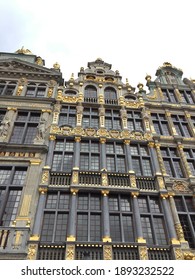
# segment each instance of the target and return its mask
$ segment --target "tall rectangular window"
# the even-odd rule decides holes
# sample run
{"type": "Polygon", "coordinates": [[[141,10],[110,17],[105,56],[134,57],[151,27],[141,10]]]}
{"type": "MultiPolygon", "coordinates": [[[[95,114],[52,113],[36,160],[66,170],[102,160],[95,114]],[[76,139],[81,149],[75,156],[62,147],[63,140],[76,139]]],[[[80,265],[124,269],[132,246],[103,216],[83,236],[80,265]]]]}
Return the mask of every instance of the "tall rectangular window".
{"type": "Polygon", "coordinates": [[[75,141],[66,139],[60,140],[56,140],[53,156],[52,170],[55,171],[62,171],[69,172],[72,170],[73,166],[74,145],[74,142],[75,141]]]}
{"type": "Polygon", "coordinates": [[[167,119],[166,118],[165,114],[156,113],[152,113],[151,115],[154,127],[155,130],[157,134],[162,135],[170,135],[170,133],[167,119]]]}
{"type": "Polygon", "coordinates": [[[81,142],[80,157],[80,170],[84,170],[89,171],[89,170],[94,171],[92,170],[96,171],[100,170],[100,155],[99,146],[99,142],[91,141],[93,140],[87,140],[89,141],[85,141],[81,142]]]}
{"type": "Polygon", "coordinates": [[[115,142],[107,142],[106,145],[106,154],[107,170],[111,172],[120,172],[125,173],[127,169],[126,163],[125,156],[124,146],[123,143],[115,142]]]}
{"type": "Polygon", "coordinates": [[[179,217],[180,221],[183,231],[185,239],[189,242],[189,244],[190,248],[195,249],[195,205],[194,200],[192,196],[175,196],[174,198],[176,207],[179,217]]]}
{"type": "Polygon", "coordinates": [[[195,176],[195,149],[184,149],[184,152],[186,156],[188,164],[190,168],[190,170],[193,176],[195,176]]]}
{"type": "Polygon", "coordinates": [[[183,178],[184,176],[184,174],[181,163],[181,159],[176,148],[161,147],[161,153],[163,158],[164,166],[165,164],[166,173],[172,177],[183,178]]]}
{"type": "Polygon", "coordinates": [[[179,90],[182,100],[183,103],[192,104],[194,104],[193,93],[191,91],[185,90],[179,90]]]}
{"type": "Polygon", "coordinates": [[[91,108],[84,108],[83,112],[83,116],[82,120],[83,124],[83,128],[93,128],[98,129],[99,127],[99,115],[98,110],[97,108],[93,108],[89,107],[91,108]]]}
{"type": "Polygon", "coordinates": [[[105,111],[105,128],[108,130],[120,130],[121,128],[121,123],[120,112],[119,110],[107,109],[105,111]]]}
{"type": "Polygon", "coordinates": [[[53,192],[49,193],[48,193],[45,207],[44,212],[42,227],[41,236],[41,241],[43,242],[58,243],[64,242],[66,241],[67,229],[68,220],[69,208],[69,194],[62,191],[53,192]]]}
{"type": "Polygon", "coordinates": [[[33,144],[34,138],[36,137],[37,131],[37,127],[39,123],[40,117],[40,113],[34,112],[18,112],[18,114],[15,123],[14,121],[14,125],[12,133],[10,140],[11,143],[15,143],[22,144],[20,143],[29,144],[33,144]]]}
{"type": "Polygon", "coordinates": [[[174,126],[179,136],[180,135],[184,137],[188,137],[188,138],[192,137],[189,127],[188,123],[185,118],[184,116],[178,115],[172,115],[172,118],[174,126]]]}
{"type": "Polygon", "coordinates": [[[140,145],[141,144],[133,145],[135,144],[131,145],[130,146],[132,161],[133,169],[138,176],[152,176],[153,174],[152,168],[150,155],[148,147],[140,145]]]}
{"type": "Polygon", "coordinates": [[[112,241],[123,242],[133,242],[135,241],[134,232],[133,221],[132,202],[130,196],[124,195],[116,195],[113,194],[109,195],[109,203],[110,225],[110,230],[112,241]]]}
{"type": "Polygon", "coordinates": [[[164,100],[165,101],[169,102],[170,103],[176,103],[178,102],[174,91],[173,89],[162,89],[164,100]]]}
{"type": "Polygon", "coordinates": [[[22,189],[25,182],[26,177],[27,169],[26,167],[12,166],[13,167],[8,166],[4,167],[5,166],[0,166],[0,225],[3,226],[11,226],[16,217],[19,205],[22,192],[22,189]]]}
{"type": "Polygon", "coordinates": [[[152,196],[139,196],[138,198],[138,202],[141,218],[141,222],[142,226],[143,236],[148,244],[159,245],[167,245],[168,243],[167,234],[167,230],[165,224],[165,220],[163,212],[161,206],[161,204],[158,197],[152,196]]]}
{"type": "Polygon", "coordinates": [[[101,197],[99,194],[91,193],[79,193],[78,195],[77,212],[77,241],[90,241],[97,242],[101,241],[101,197]]]}
{"type": "Polygon", "coordinates": [[[59,118],[59,126],[68,126],[75,127],[76,125],[76,107],[74,106],[62,106],[59,118]]]}
{"type": "Polygon", "coordinates": [[[140,111],[128,110],[127,111],[127,126],[130,131],[138,130],[141,131],[143,130],[142,118],[141,113],[140,111]]]}

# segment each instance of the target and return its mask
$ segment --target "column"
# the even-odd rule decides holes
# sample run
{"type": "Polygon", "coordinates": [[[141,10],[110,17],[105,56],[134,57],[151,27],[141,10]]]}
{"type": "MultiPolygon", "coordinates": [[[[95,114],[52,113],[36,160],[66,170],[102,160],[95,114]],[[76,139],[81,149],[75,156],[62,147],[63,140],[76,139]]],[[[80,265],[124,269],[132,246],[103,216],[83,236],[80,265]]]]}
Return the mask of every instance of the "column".
{"type": "Polygon", "coordinates": [[[166,171],[163,160],[160,149],[160,144],[157,142],[155,142],[156,151],[159,165],[160,169],[160,174],[161,172],[163,176],[168,176],[166,173],[166,171]]]}
{"type": "Polygon", "coordinates": [[[149,142],[148,145],[149,149],[151,153],[152,163],[153,161],[153,167],[156,175],[157,173],[157,175],[161,174],[161,172],[159,164],[157,157],[156,150],[155,152],[154,146],[155,148],[155,143],[153,142],[149,142]]]}
{"type": "Polygon", "coordinates": [[[76,126],[77,126],[81,127],[82,125],[83,110],[83,107],[81,102],[80,101],[76,107],[77,113],[77,121],[76,126]]]}
{"type": "Polygon", "coordinates": [[[165,217],[167,224],[168,230],[170,241],[171,244],[176,245],[180,245],[180,243],[178,239],[177,238],[176,232],[174,226],[173,219],[172,221],[172,216],[170,212],[168,207],[167,200],[168,194],[166,193],[161,193],[160,196],[162,200],[163,209],[164,211],[165,217]]]}
{"type": "Polygon", "coordinates": [[[75,137],[75,145],[74,160],[74,165],[73,169],[75,170],[79,170],[80,162],[80,147],[81,137],[75,137]]]}
{"type": "Polygon", "coordinates": [[[189,112],[185,111],[185,115],[188,122],[189,128],[193,138],[194,136],[195,138],[195,128],[193,123],[191,119],[191,114],[189,112]]]}
{"type": "Polygon", "coordinates": [[[184,234],[179,218],[176,207],[175,202],[173,196],[176,194],[172,193],[168,193],[169,199],[169,203],[173,218],[175,228],[177,235],[178,238],[180,242],[182,247],[189,248],[188,242],[185,239],[184,234]]]}
{"type": "Polygon", "coordinates": [[[107,165],[106,164],[106,138],[100,138],[99,142],[100,140],[100,170],[106,170],[107,165]]]}
{"type": "Polygon", "coordinates": [[[190,167],[189,166],[184,152],[183,149],[184,146],[180,143],[179,142],[177,147],[178,147],[179,154],[181,158],[182,163],[185,168],[185,172],[188,177],[193,177],[191,171],[190,167]]]}
{"type": "Polygon", "coordinates": [[[109,191],[105,190],[102,190],[103,200],[103,211],[102,209],[103,215],[103,236],[102,241],[105,242],[110,242],[112,241],[110,235],[110,227],[109,210],[109,204],[108,197],[109,191]]]}
{"type": "Polygon", "coordinates": [[[138,201],[137,197],[139,194],[139,192],[132,192],[131,194],[133,198],[132,200],[133,204],[133,215],[135,223],[136,235],[136,242],[141,243],[146,243],[146,241],[143,237],[142,227],[140,215],[138,201]]]}
{"type": "Polygon", "coordinates": [[[50,166],[50,167],[52,166],[53,154],[55,144],[56,136],[52,135],[50,135],[49,138],[49,145],[48,149],[49,153],[48,151],[46,161],[46,166],[50,166]]]}
{"type": "Polygon", "coordinates": [[[174,136],[178,136],[178,134],[175,127],[174,126],[171,116],[171,111],[170,113],[167,109],[165,112],[169,126],[170,130],[172,133],[170,133],[174,136]]]}
{"type": "Polygon", "coordinates": [[[68,221],[67,236],[67,241],[76,241],[76,220],[77,214],[76,209],[77,197],[78,189],[71,189],[71,197],[70,204],[69,217],[68,221]]]}
{"type": "Polygon", "coordinates": [[[32,232],[32,236],[30,237],[30,241],[38,241],[40,239],[42,223],[44,210],[46,201],[47,193],[47,187],[40,187],[39,190],[40,196],[39,194],[39,199],[37,207],[36,215],[35,216],[35,220],[32,232]]]}
{"type": "MultiPolygon", "coordinates": [[[[126,129],[128,128],[127,125],[127,112],[124,106],[122,106],[122,109],[120,111],[121,120],[122,124],[122,129],[126,129]]],[[[120,98],[120,105],[123,105],[124,103],[124,98],[122,95],[120,98]]]]}
{"type": "MultiPolygon", "coordinates": [[[[101,103],[101,105],[99,109],[99,124],[100,128],[105,128],[105,109],[101,103]]],[[[99,97],[100,99],[100,96],[99,97]]]]}

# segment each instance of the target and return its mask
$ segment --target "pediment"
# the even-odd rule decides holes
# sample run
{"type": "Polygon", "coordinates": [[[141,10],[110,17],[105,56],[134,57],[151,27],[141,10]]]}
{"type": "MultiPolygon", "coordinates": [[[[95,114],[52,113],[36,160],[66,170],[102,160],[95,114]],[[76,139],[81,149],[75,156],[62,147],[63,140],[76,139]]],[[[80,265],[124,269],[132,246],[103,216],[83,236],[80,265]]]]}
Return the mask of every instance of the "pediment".
{"type": "Polygon", "coordinates": [[[47,75],[55,75],[60,76],[61,74],[61,73],[53,69],[45,68],[47,67],[36,65],[36,64],[23,61],[22,61],[18,59],[2,59],[4,60],[0,60],[0,72],[19,73],[23,73],[47,75]]]}

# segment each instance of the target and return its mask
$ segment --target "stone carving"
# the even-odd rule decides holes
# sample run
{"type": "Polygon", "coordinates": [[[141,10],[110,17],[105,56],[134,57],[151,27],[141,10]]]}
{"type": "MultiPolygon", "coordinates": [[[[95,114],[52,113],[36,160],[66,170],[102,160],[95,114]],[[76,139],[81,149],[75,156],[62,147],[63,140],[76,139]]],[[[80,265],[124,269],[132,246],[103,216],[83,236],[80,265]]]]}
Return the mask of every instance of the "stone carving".
{"type": "Polygon", "coordinates": [[[28,253],[27,258],[29,260],[35,260],[36,258],[36,252],[37,246],[34,244],[30,244],[28,249],[28,253]]]}
{"type": "Polygon", "coordinates": [[[38,130],[36,138],[38,140],[43,140],[45,136],[46,128],[46,120],[42,117],[39,124],[38,125],[37,130],[38,130]]]}
{"type": "Polygon", "coordinates": [[[104,260],[112,260],[112,246],[110,245],[105,245],[103,246],[104,260]]]}
{"type": "Polygon", "coordinates": [[[173,184],[173,188],[172,186],[173,191],[185,193],[189,193],[191,192],[188,186],[188,183],[184,181],[176,180],[175,180],[173,184]]]}
{"type": "Polygon", "coordinates": [[[8,117],[5,117],[4,120],[2,120],[0,127],[0,137],[6,137],[8,134],[9,129],[10,125],[10,121],[8,117]]]}

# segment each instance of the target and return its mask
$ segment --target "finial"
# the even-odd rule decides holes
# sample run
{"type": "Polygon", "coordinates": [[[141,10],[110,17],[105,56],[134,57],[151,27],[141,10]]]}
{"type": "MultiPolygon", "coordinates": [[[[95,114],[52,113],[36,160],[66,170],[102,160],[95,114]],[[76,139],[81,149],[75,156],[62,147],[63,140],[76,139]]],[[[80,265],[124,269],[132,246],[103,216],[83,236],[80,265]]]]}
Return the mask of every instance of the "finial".
{"type": "Polygon", "coordinates": [[[147,73],[145,78],[147,82],[150,82],[151,80],[151,76],[148,74],[147,73]]]}
{"type": "Polygon", "coordinates": [[[32,54],[32,52],[28,49],[24,49],[24,46],[22,46],[22,48],[17,50],[15,53],[22,54],[32,54]]]}
{"type": "Polygon", "coordinates": [[[57,62],[53,64],[53,68],[56,70],[60,70],[60,64],[59,66],[58,62],[57,62]]]}

